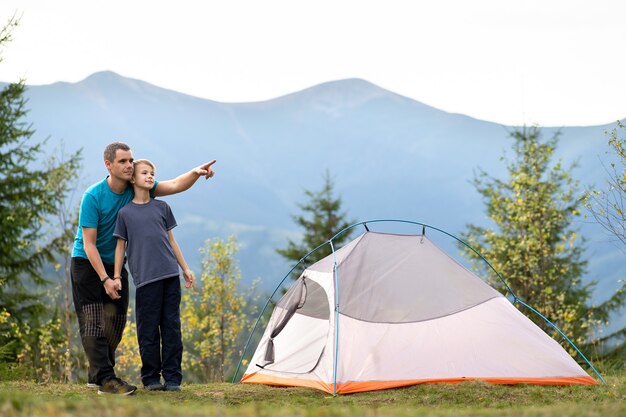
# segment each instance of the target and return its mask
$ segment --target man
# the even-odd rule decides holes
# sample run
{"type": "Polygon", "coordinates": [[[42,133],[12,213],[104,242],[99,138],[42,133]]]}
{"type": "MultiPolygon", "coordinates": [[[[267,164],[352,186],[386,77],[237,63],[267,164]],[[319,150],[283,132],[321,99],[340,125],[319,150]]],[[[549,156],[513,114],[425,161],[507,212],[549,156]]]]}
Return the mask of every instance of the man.
{"type": "MultiPolygon", "coordinates": [[[[116,240],[113,234],[116,222],[118,211],[133,199],[133,189],[128,185],[133,173],[133,155],[129,146],[121,142],[113,142],[106,147],[104,153],[104,162],[109,174],[105,179],[88,188],[82,198],[79,217],[79,223],[73,249],[71,267],[73,299],[79,322],[81,340],[89,362],[89,386],[98,386],[98,394],[112,394],[131,395],[137,388],[117,377],[114,371],[116,348],[121,340],[126,322],[129,297],[128,275],[126,269],[122,269],[121,277],[114,278],[114,260],[116,240]]],[[[177,193],[187,190],[203,175],[207,180],[215,174],[211,166],[217,161],[213,160],[173,179],[156,183],[150,192],[154,196],[163,196],[177,193]]]]}

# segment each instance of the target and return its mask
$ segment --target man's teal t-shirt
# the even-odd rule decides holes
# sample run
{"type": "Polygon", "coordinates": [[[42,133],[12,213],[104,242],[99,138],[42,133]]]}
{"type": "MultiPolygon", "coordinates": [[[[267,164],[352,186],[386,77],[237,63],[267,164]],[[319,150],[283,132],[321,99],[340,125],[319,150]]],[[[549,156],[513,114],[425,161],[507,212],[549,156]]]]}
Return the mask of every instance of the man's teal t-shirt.
{"type": "MultiPolygon", "coordinates": [[[[133,188],[130,184],[122,193],[116,193],[111,190],[105,177],[105,179],[89,187],[84,194],[80,206],[78,225],[78,230],[74,242],[72,256],[88,259],[87,255],[84,249],[84,245],[82,227],[97,228],[96,246],[103,262],[107,264],[114,264],[114,258],[117,240],[113,235],[119,210],[134,198],[133,188]]],[[[155,180],[155,184],[149,193],[153,196],[157,183],[155,180]]]]}

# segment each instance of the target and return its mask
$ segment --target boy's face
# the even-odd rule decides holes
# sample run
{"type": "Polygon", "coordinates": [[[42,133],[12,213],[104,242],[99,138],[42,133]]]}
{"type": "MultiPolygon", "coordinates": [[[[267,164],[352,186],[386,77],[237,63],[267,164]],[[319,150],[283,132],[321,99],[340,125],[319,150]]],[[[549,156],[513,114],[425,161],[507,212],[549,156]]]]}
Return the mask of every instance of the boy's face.
{"type": "Polygon", "coordinates": [[[112,161],[105,160],[105,165],[109,172],[111,176],[124,181],[128,181],[132,178],[133,170],[133,156],[130,150],[127,151],[118,149],[116,152],[114,160],[112,161]]]}
{"type": "Polygon", "coordinates": [[[131,182],[135,186],[144,189],[149,190],[153,187],[155,179],[155,172],[153,168],[146,164],[140,163],[135,166],[134,171],[131,182]]]}

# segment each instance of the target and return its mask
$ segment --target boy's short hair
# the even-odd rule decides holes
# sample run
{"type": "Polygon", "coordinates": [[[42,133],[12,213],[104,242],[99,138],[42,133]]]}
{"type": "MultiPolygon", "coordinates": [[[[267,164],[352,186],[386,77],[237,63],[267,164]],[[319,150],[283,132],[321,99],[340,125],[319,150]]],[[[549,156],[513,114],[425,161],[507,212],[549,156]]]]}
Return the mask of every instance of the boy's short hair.
{"type": "Polygon", "coordinates": [[[125,143],[121,142],[113,142],[106,146],[106,147],[104,151],[104,160],[112,162],[114,162],[116,153],[117,150],[130,151],[130,146],[125,143]]]}
{"type": "Polygon", "coordinates": [[[144,164],[149,166],[153,169],[151,170],[156,170],[154,163],[153,164],[150,160],[144,159],[133,160],[133,165],[134,169],[138,164],[144,164]]]}

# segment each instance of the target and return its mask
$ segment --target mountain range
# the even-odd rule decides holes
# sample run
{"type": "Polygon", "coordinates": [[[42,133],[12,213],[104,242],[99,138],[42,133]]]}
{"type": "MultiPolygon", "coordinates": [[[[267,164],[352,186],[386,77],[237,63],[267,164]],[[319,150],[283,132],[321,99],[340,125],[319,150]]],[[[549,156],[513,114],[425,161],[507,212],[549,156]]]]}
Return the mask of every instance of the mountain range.
{"type": "MultiPolygon", "coordinates": [[[[273,289],[292,266],[274,251],[287,245],[288,239],[299,240],[301,233],[291,216],[301,214],[300,204],[306,202],[304,190],[321,190],[325,172],[329,172],[349,218],[358,221],[374,219],[407,219],[432,225],[458,236],[468,223],[489,225],[484,204],[471,182],[479,168],[498,178],[506,178],[506,159],[512,156],[511,127],[442,111],[359,79],[332,81],[268,101],[247,103],[223,103],[183,94],[109,72],[99,72],[77,83],[59,83],[27,87],[28,121],[33,123],[36,141],[48,138],[46,152],[72,151],[82,147],[84,160],[74,199],[76,205],[85,187],[107,176],[101,152],[108,143],[118,140],[131,144],[135,158],[148,158],[156,163],[158,180],[170,179],[204,162],[217,158],[215,178],[201,181],[184,194],[166,197],[179,221],[175,233],[185,255],[197,271],[201,265],[199,249],[208,238],[236,235],[241,247],[238,255],[244,283],[260,277],[265,289],[273,289]]],[[[603,185],[608,158],[607,133],[614,125],[597,126],[567,126],[542,128],[546,139],[559,130],[561,134],[556,156],[565,164],[578,163],[571,173],[581,184],[580,189],[603,185]]],[[[588,269],[585,279],[599,281],[594,298],[598,301],[609,296],[623,277],[624,253],[597,224],[580,217],[576,225],[586,240],[588,269]]],[[[454,256],[455,242],[443,235],[440,245],[454,256]]],[[[401,231],[410,233],[422,231],[406,227],[401,231]]]]}

